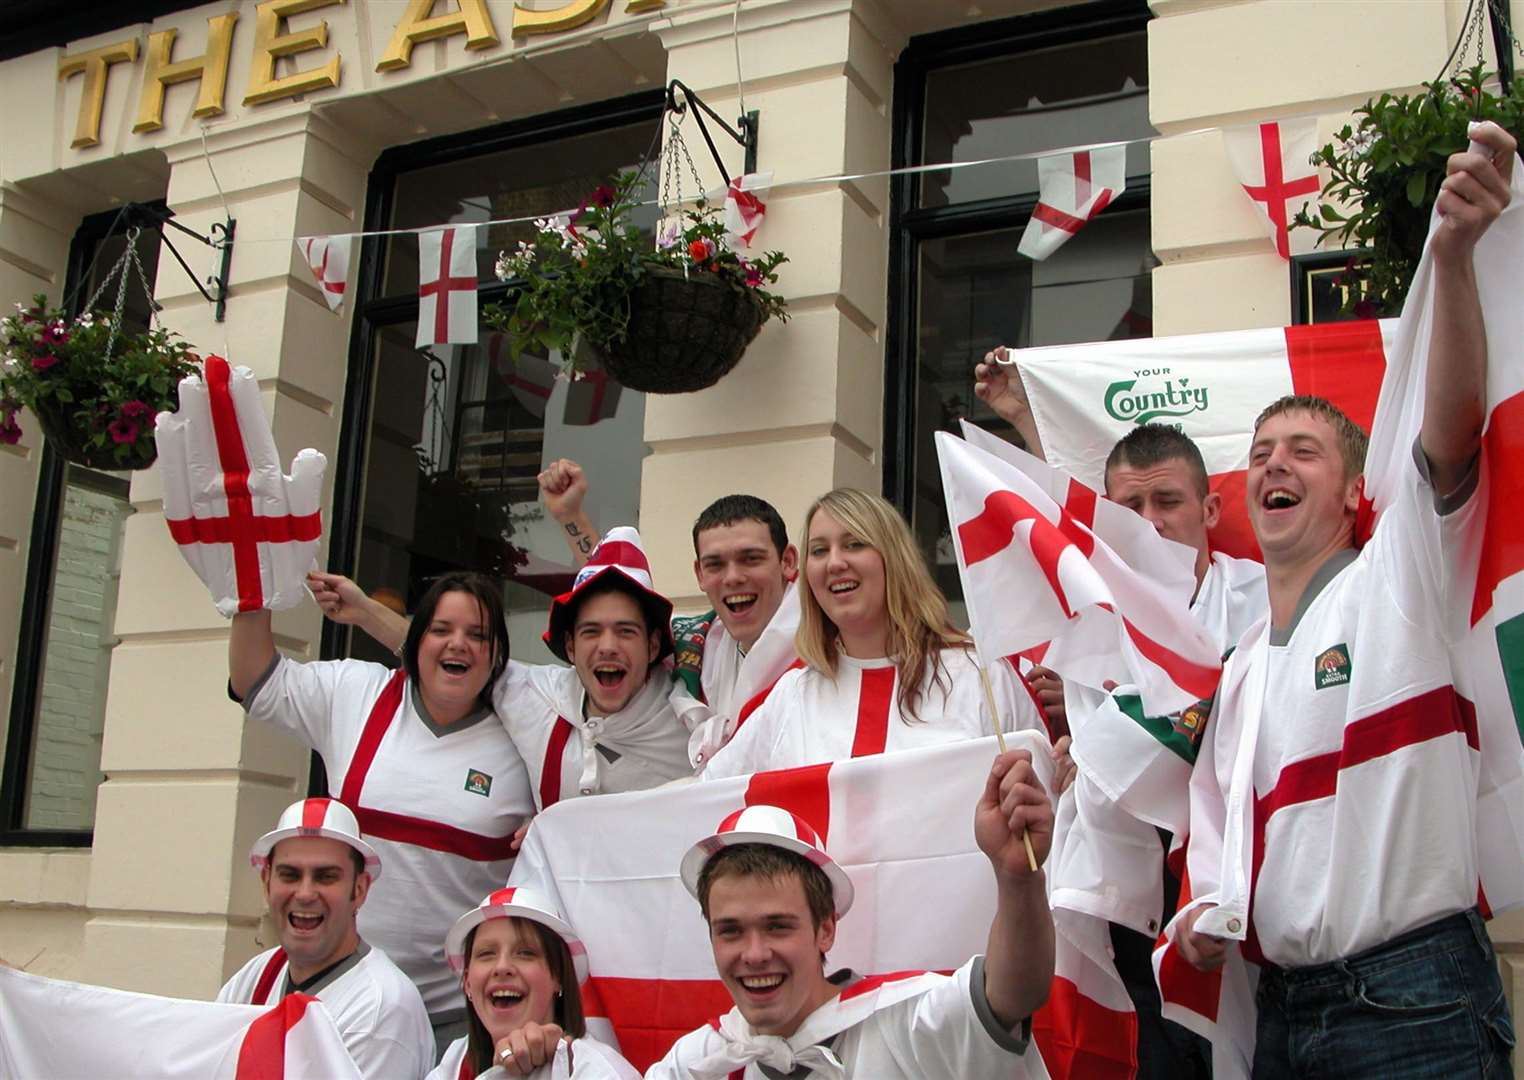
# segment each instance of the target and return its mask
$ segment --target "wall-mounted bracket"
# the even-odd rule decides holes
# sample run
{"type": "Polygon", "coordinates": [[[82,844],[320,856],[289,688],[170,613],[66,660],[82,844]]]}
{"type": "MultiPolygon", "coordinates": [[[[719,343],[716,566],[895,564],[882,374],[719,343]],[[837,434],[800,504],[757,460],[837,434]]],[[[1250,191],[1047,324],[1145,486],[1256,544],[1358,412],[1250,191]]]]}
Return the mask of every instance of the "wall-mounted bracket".
{"type": "Polygon", "coordinates": [[[143,223],[168,226],[220,252],[221,256],[218,272],[215,276],[209,276],[204,284],[171,241],[167,233],[160,234],[162,241],[188,276],[199,293],[209,302],[215,305],[215,322],[225,321],[232,251],[237,220],[231,218],[211,224],[208,236],[197,232],[175,221],[172,210],[145,204],[132,204],[128,209],[129,219],[143,223]],[[208,291],[207,285],[212,286],[214,291],[208,291]]]}
{"type": "Polygon", "coordinates": [[[679,80],[673,79],[667,87],[666,109],[678,116],[685,115],[689,105],[696,106],[694,113],[700,132],[709,148],[723,180],[728,182],[731,178],[704,121],[705,113],[728,135],[745,150],[743,173],[756,172],[759,120],[759,111],[751,110],[739,118],[734,129],[696,94],[679,80]],[[678,96],[680,90],[682,97],[680,101],[678,96]]]}

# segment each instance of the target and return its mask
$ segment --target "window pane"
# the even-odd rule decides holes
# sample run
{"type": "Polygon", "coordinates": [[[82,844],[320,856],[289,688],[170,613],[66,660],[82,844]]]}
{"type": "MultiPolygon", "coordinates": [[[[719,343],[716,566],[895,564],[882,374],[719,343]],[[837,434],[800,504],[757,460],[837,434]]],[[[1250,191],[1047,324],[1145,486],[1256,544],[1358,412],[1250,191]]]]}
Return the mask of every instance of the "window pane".
{"type": "MultiPolygon", "coordinates": [[[[1148,119],[1146,34],[1139,32],[1080,42],[935,70],[926,77],[923,162],[970,161],[1148,136],[1153,132],[1148,119]]],[[[922,184],[921,206],[932,207],[1037,192],[1037,168],[1034,160],[925,174],[922,184]]],[[[1127,173],[1130,178],[1150,173],[1147,142],[1127,148],[1127,173]]]]}
{"type": "MultiPolygon", "coordinates": [[[[502,335],[483,329],[480,344],[415,350],[416,322],[380,327],[375,354],[376,375],[366,459],[356,580],[408,611],[439,574],[458,569],[476,569],[504,579],[514,657],[531,663],[553,660],[540,640],[550,599],[569,587],[573,572],[563,533],[539,503],[536,476],[546,463],[565,456],[587,469],[592,489],[586,510],[600,528],[637,523],[643,443],[644,396],[597,377],[572,383],[555,378],[548,357],[527,352],[513,362],[502,335]]],[[[388,659],[361,635],[352,635],[350,656],[388,659]]]]}
{"type": "Polygon", "coordinates": [[[93,827],[97,787],[103,778],[99,768],[107,686],[109,675],[123,523],[131,511],[127,480],[68,465],[52,574],[52,586],[45,641],[38,661],[42,667],[22,827],[29,829],[89,830],[93,827]]]}
{"type": "Polygon", "coordinates": [[[951,599],[961,595],[948,529],[933,436],[937,430],[957,431],[959,418],[966,416],[990,429],[1015,436],[973,393],[973,366],[986,351],[1001,344],[1020,348],[1151,335],[1150,246],[1148,212],[1109,212],[1095,219],[1047,260],[1035,263],[1016,252],[1022,230],[1012,228],[924,241],[919,245],[916,378],[917,382],[916,486],[912,516],[922,549],[934,555],[939,583],[951,599]]]}
{"type": "MultiPolygon", "coordinates": [[[[623,169],[639,167],[658,127],[653,121],[445,163],[413,171],[398,178],[390,228],[405,229],[449,223],[464,223],[547,215],[576,208],[596,187],[623,169]]],[[[416,292],[419,280],[417,242],[411,237],[394,238],[387,244],[383,296],[416,292]]],[[[478,278],[491,283],[498,252],[534,237],[531,222],[498,226],[478,233],[478,278]]],[[[650,230],[657,219],[654,206],[636,215],[637,224],[650,230]]]]}

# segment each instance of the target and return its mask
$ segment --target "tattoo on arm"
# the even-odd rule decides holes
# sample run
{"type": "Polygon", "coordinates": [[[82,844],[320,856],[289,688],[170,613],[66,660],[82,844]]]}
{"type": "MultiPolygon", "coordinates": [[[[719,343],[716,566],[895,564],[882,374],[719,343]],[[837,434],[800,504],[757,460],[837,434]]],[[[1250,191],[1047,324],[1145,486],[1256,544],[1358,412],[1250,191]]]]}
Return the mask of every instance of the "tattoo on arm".
{"type": "Polygon", "coordinates": [[[568,522],[564,527],[569,536],[573,540],[576,550],[585,555],[590,554],[594,546],[592,538],[582,531],[575,522],[568,522]]]}
{"type": "Polygon", "coordinates": [[[583,554],[591,554],[594,546],[591,537],[583,536],[577,543],[577,550],[583,554]]]}

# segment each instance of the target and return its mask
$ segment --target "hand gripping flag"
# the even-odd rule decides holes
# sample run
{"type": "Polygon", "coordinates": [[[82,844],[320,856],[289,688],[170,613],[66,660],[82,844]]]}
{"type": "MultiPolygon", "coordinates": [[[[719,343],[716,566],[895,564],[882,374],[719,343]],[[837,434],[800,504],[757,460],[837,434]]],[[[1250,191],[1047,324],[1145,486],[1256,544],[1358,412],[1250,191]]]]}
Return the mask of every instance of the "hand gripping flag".
{"type": "Polygon", "coordinates": [[[301,237],[296,240],[296,247],[312,273],[331,311],[337,311],[345,298],[353,236],[338,235],[318,237],[301,237]]]}
{"type": "Polygon", "coordinates": [[[303,449],[294,458],[290,476],[282,475],[271,427],[262,410],[257,381],[247,367],[232,368],[220,357],[208,356],[201,375],[187,376],[180,384],[178,412],[157,414],[156,431],[166,523],[184,558],[209,589],[219,612],[228,618],[240,611],[282,610],[298,605],[306,595],[304,574],[313,567],[321,535],[320,504],[326,458],[314,449],[303,449]]]}
{"type": "Polygon", "coordinates": [[[1104,488],[1104,463],[1115,443],[1138,423],[1159,422],[1174,425],[1194,440],[1202,452],[1212,490],[1223,496],[1222,515],[1210,538],[1213,549],[1238,557],[1258,558],[1245,500],[1245,481],[1253,422],[1264,407],[1285,394],[1316,394],[1329,399],[1366,430],[1370,428],[1396,320],[1346,322],[1011,350],[1010,357],[1026,389],[1047,461],[1095,489],[1104,488]]]}
{"type": "Polygon", "coordinates": [[[1165,716],[1213,693],[1221,669],[1216,648],[1188,613],[1190,591],[1170,593],[1129,567],[1094,531],[1056,501],[1024,471],[946,432],[936,435],[946,503],[973,635],[986,655],[1009,656],[1045,641],[1051,642],[1043,662],[1066,679],[1099,689],[1124,671],[1138,688],[1147,711],[1165,716]]]}
{"type": "MultiPolygon", "coordinates": [[[[996,750],[991,738],[730,779],[556,803],[533,820],[509,883],[535,887],[557,904],[586,944],[591,973],[582,995],[592,1034],[616,1042],[629,1061],[643,1070],[662,1057],[675,1039],[725,1014],[733,1003],[717,976],[704,918],[678,876],[683,854],[733,811],[756,804],[780,806],[807,820],[852,880],[857,899],[841,923],[829,963],[869,975],[919,970],[950,971],[984,950],[995,899],[989,863],[973,839],[972,813],[996,750]],[[918,791],[916,799],[894,798],[894,793],[918,791]]],[[[1041,734],[1025,731],[1006,735],[1010,748],[1030,750],[1040,779],[1051,782],[1051,751],[1041,734]]],[[[1086,1013],[1095,1037],[1105,1038],[1115,1015],[1086,1013]]],[[[1039,1022],[1039,1046],[1054,1076],[1070,1075],[1055,1067],[1039,1022]]]]}
{"type": "Polygon", "coordinates": [[[0,1077],[151,1077],[167,1080],[355,1080],[361,1078],[325,1006],[315,997],[292,993],[272,1008],[182,1000],[51,979],[0,967],[0,1077]]]}
{"type": "Polygon", "coordinates": [[[1039,199],[1017,248],[1022,255],[1041,261],[1049,256],[1124,192],[1126,177],[1126,146],[1118,146],[1045,156],[1038,159],[1039,199]]]}
{"type": "Polygon", "coordinates": [[[749,173],[729,180],[724,201],[724,223],[726,235],[732,246],[749,247],[765,216],[767,204],[763,201],[768,193],[773,177],[772,170],[758,173],[749,173]]]}
{"type": "Polygon", "coordinates": [[[1253,126],[1227,128],[1223,130],[1225,148],[1243,189],[1267,225],[1278,254],[1284,259],[1290,259],[1289,219],[1308,199],[1317,195],[1320,189],[1318,178],[1310,162],[1316,143],[1316,119],[1309,118],[1284,122],[1268,122],[1253,126]]]}
{"type": "Polygon", "coordinates": [[[476,225],[459,225],[423,230],[418,235],[420,284],[416,344],[417,348],[448,343],[473,344],[478,340],[478,319],[476,225]]]}

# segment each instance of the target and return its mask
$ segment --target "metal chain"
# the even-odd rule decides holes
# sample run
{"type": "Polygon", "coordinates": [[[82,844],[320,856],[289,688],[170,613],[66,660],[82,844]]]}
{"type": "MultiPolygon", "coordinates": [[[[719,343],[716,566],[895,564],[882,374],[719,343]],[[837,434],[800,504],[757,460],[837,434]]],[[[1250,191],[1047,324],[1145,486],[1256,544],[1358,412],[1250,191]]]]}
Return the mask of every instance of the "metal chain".
{"type": "Polygon", "coordinates": [[[1466,59],[1474,50],[1479,65],[1484,59],[1484,48],[1482,30],[1488,0],[1481,4],[1471,0],[1466,11],[1466,25],[1462,28],[1459,41],[1452,55],[1452,62],[1447,73],[1452,78],[1459,76],[1464,69],[1466,59]]]}
{"type": "Polygon", "coordinates": [[[141,234],[141,228],[134,226],[127,230],[125,250],[84,305],[83,312],[88,313],[93,311],[98,300],[115,279],[117,283],[117,291],[108,333],[105,355],[109,360],[121,328],[129,279],[128,268],[134,270],[149,306],[151,326],[156,320],[160,307],[155,300],[137,251],[137,242],[141,234]]]}
{"type": "Polygon", "coordinates": [[[663,165],[660,198],[661,217],[666,218],[672,208],[679,211],[683,202],[682,187],[682,165],[686,164],[688,173],[694,180],[701,196],[704,190],[703,178],[692,161],[680,128],[681,115],[674,110],[670,115],[668,140],[663,153],[663,165]]]}

